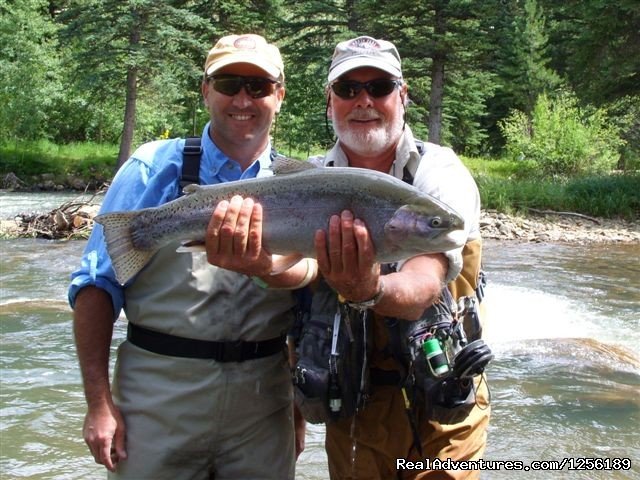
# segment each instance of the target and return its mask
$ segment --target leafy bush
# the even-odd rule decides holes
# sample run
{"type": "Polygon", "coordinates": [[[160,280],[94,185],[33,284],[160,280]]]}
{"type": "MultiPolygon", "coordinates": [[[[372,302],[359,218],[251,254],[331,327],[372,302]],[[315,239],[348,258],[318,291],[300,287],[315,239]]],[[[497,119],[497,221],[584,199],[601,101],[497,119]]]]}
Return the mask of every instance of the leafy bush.
{"type": "Polygon", "coordinates": [[[578,106],[574,96],[565,93],[552,101],[545,95],[539,96],[530,118],[522,111],[513,111],[500,125],[501,130],[507,141],[506,147],[507,153],[511,158],[524,162],[522,176],[533,174],[539,176],[572,176],[607,172],[614,169],[619,159],[618,148],[623,142],[619,137],[616,127],[607,123],[607,118],[604,110],[582,111],[578,106]]]}

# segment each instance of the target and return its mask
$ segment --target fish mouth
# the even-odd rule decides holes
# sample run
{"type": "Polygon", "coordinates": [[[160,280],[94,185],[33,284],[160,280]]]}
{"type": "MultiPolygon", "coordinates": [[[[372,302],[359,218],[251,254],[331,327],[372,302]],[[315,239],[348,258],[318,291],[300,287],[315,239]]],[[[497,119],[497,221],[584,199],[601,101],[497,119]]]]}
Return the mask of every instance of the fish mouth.
{"type": "Polygon", "coordinates": [[[454,213],[445,211],[424,211],[405,205],[397,210],[392,217],[384,226],[385,239],[388,243],[401,249],[405,248],[409,250],[421,251],[425,253],[440,251],[445,251],[458,246],[460,234],[455,233],[462,231],[464,227],[464,222],[460,216],[454,213]]]}
{"type": "Polygon", "coordinates": [[[465,224],[464,220],[460,215],[456,214],[448,214],[448,222],[452,230],[460,230],[464,229],[465,224]]]}

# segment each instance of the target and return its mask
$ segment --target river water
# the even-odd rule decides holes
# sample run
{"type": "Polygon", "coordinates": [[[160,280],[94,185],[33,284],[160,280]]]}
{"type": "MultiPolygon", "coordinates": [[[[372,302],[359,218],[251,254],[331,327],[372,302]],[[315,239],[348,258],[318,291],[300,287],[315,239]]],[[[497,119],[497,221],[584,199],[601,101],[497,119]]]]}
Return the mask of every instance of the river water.
{"type": "MultiPolygon", "coordinates": [[[[635,479],[640,478],[640,245],[580,246],[486,242],[485,265],[489,278],[486,304],[491,318],[484,337],[497,356],[488,369],[493,409],[485,460],[557,460],[585,457],[607,459],[630,459],[632,470],[531,472],[483,471],[482,479],[635,479]]],[[[22,239],[0,241],[0,479],[104,479],[104,468],[94,464],[80,435],[85,408],[73,344],[70,312],[65,299],[69,273],[78,264],[84,241],[58,242],[22,239]]],[[[297,478],[313,480],[327,479],[322,427],[310,425],[306,449],[298,461],[297,478]]],[[[0,218],[31,210],[45,211],[71,198],[61,196],[0,194],[0,218]]],[[[113,348],[125,338],[125,320],[117,322],[113,348]]]]}

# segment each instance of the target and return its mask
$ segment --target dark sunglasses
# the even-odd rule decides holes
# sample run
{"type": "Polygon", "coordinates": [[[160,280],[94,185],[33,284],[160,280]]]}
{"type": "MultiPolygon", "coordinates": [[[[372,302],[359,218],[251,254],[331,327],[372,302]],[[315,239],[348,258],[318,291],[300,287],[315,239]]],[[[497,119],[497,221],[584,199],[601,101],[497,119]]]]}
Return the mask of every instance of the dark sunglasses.
{"type": "Polygon", "coordinates": [[[389,95],[396,87],[401,85],[402,81],[383,78],[379,78],[363,83],[350,80],[338,80],[332,83],[330,86],[333,92],[339,97],[345,99],[353,99],[364,89],[373,98],[380,98],[389,95]]]}
{"type": "Polygon", "coordinates": [[[277,81],[262,77],[258,77],[234,75],[215,75],[207,78],[211,82],[214,89],[218,92],[228,96],[233,96],[239,93],[243,87],[248,95],[254,99],[261,98],[271,95],[280,83],[277,81]]]}

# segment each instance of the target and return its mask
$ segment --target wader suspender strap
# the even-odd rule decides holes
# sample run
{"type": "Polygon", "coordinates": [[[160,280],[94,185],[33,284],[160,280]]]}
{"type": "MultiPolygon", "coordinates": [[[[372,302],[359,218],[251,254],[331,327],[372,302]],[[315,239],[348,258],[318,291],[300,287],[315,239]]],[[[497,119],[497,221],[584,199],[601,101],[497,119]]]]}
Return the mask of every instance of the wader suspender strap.
{"type": "Polygon", "coordinates": [[[183,153],[182,176],[181,174],[179,196],[183,196],[183,188],[190,184],[200,184],[199,176],[201,155],[202,151],[201,142],[201,137],[187,137],[185,140],[185,144],[183,153]]]}
{"type": "MultiPolygon", "coordinates": [[[[402,180],[410,185],[413,185],[414,177],[406,166],[405,166],[403,170],[403,176],[402,180]]],[[[420,140],[415,140],[416,147],[421,158],[424,156],[425,150],[424,142],[420,140]]]]}
{"type": "MultiPolygon", "coordinates": [[[[200,168],[200,163],[202,151],[201,142],[201,137],[187,137],[185,140],[185,146],[183,152],[183,157],[182,172],[180,182],[179,196],[183,196],[183,188],[190,184],[199,184],[200,182],[199,176],[200,168]]],[[[272,147],[270,153],[271,162],[273,162],[277,156],[277,152],[273,146],[272,147]]]]}

